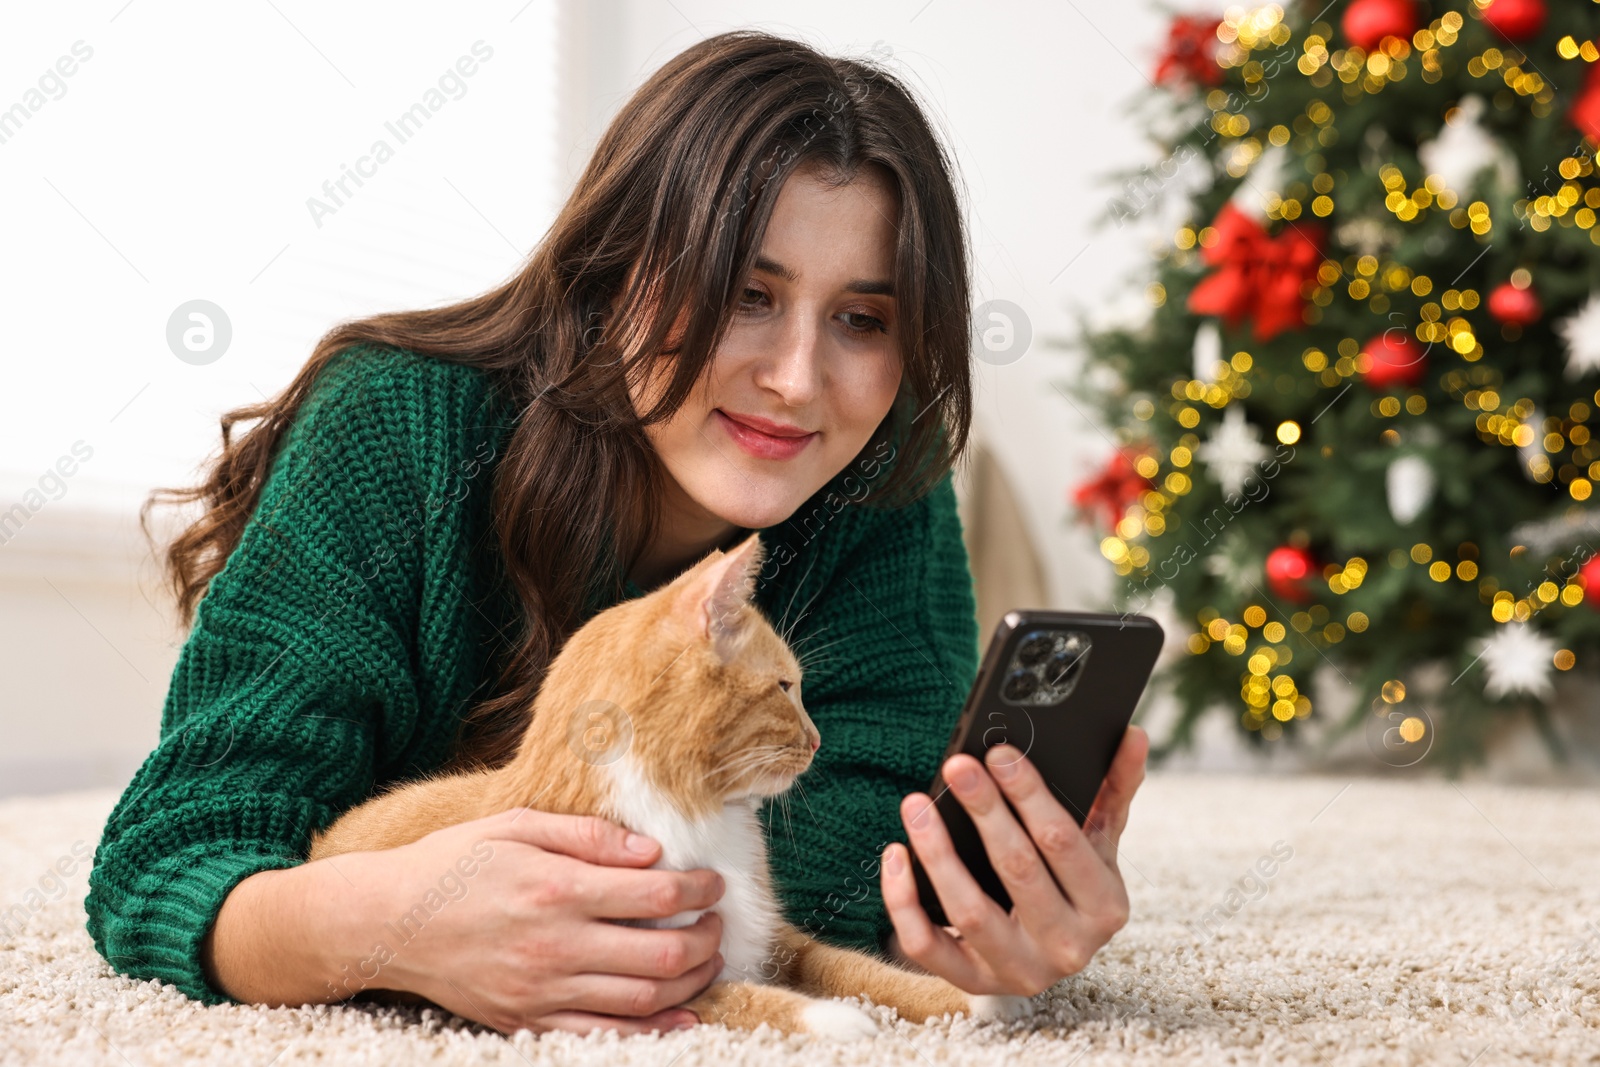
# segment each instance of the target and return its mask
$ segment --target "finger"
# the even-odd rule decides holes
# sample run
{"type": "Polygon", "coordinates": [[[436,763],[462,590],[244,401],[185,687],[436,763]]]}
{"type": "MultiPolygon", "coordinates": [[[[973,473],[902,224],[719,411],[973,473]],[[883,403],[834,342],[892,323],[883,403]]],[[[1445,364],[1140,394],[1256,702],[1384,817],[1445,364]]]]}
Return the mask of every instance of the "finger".
{"type": "Polygon", "coordinates": [[[636,834],[609,820],[594,816],[580,816],[547,812],[519,806],[479,820],[487,838],[521,842],[596,864],[635,867],[647,866],[659,859],[660,845],[651,838],[636,834]]]}
{"type": "Polygon", "coordinates": [[[1092,843],[1110,866],[1115,866],[1116,851],[1126,824],[1133,796],[1145,777],[1145,764],[1149,746],[1148,734],[1142,727],[1130,725],[1125,733],[1105,779],[1098,791],[1084,825],[1092,843]]]}
{"type": "Polygon", "coordinates": [[[945,976],[955,984],[962,985],[961,976],[970,978],[972,969],[953,936],[944,928],[934,924],[922,905],[906,847],[893,842],[883,852],[881,865],[881,889],[887,913],[895,930],[901,951],[931,972],[945,976]]]}
{"type": "Polygon", "coordinates": [[[1057,799],[1032,762],[1018,749],[1008,744],[998,744],[987,751],[986,764],[1021,817],[1029,835],[1063,891],[1072,909],[1080,914],[1109,917],[1118,911],[1120,880],[1073,817],[1057,799]]]}
{"type": "Polygon", "coordinates": [[[619,1016],[572,1010],[555,1012],[539,1017],[529,1029],[540,1031],[560,1030],[585,1035],[598,1030],[612,1030],[629,1035],[642,1035],[657,1031],[667,1032],[676,1029],[687,1029],[699,1023],[696,1015],[686,1009],[671,1008],[643,1017],[619,1016]]]}
{"type": "Polygon", "coordinates": [[[603,922],[587,924],[582,935],[570,947],[571,959],[582,961],[583,970],[648,978],[676,978],[708,961],[719,950],[723,927],[721,916],[715,912],[705,912],[692,924],[684,927],[663,929],[632,927],[603,922]]]}
{"type": "Polygon", "coordinates": [[[937,808],[924,793],[912,793],[902,800],[901,811],[911,844],[936,892],[949,923],[958,928],[963,938],[980,957],[995,964],[1026,951],[1020,931],[997,903],[980,887],[956,852],[937,808]]]}
{"type": "Polygon", "coordinates": [[[709,908],[721,899],[726,885],[719,873],[706,867],[683,871],[608,867],[575,860],[557,868],[560,880],[557,902],[566,904],[575,912],[592,918],[615,919],[666,918],[688,911],[709,908]]]}
{"type": "Polygon", "coordinates": [[[570,975],[562,984],[564,1006],[607,1014],[639,1017],[647,1016],[682,1004],[707,988],[722,970],[724,959],[719,951],[704,963],[674,978],[652,979],[620,974],[586,972],[570,975]]]}
{"type": "MultiPolygon", "coordinates": [[[[961,753],[945,761],[944,778],[978,830],[990,863],[1015,904],[1014,916],[1033,936],[1034,944],[1056,940],[1064,935],[1073,918],[1071,907],[1027,831],[1012,813],[994,779],[981,762],[969,754],[961,753]]],[[[1020,969],[1026,970],[1027,959],[1011,961],[1020,969]]]]}

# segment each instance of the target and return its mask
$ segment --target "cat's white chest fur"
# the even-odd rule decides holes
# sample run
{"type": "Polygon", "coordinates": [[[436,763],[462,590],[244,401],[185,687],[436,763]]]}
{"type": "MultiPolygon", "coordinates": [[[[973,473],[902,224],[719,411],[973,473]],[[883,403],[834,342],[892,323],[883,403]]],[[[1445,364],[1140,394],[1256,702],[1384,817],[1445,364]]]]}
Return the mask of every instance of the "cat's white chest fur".
{"type": "Polygon", "coordinates": [[[783,918],[764,875],[767,870],[766,844],[756,807],[758,797],[735,802],[702,819],[690,820],[644,777],[632,754],[625,754],[607,766],[611,776],[610,816],[616,821],[661,843],[662,855],[652,867],[671,870],[714,869],[724,878],[725,894],[709,909],[691,909],[666,918],[629,920],[630,925],[664,928],[690,925],[706,910],[716,911],[721,917],[724,966],[717,979],[769,983],[776,976],[775,935],[783,918]]]}

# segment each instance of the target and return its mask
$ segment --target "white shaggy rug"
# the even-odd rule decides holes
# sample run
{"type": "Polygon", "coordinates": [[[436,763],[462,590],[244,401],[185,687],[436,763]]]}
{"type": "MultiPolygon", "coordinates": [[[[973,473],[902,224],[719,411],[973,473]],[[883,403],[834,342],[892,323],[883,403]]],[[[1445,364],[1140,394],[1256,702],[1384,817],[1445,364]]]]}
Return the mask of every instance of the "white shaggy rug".
{"type": "MultiPolygon", "coordinates": [[[[31,914],[21,933],[0,929],[0,1063],[159,1065],[224,1062],[232,1067],[325,1063],[736,1065],[883,1063],[914,1065],[1276,1064],[1600,1064],[1600,793],[1434,780],[1211,777],[1157,772],[1140,789],[1123,842],[1122,863],[1132,902],[1132,919],[1082,972],[1039,997],[1043,1010],[1030,1022],[906,1024],[875,1008],[886,1029],[868,1042],[826,1044],[772,1034],[740,1035],[712,1026],[647,1038],[519,1033],[513,1040],[438,1010],[371,1005],[288,1009],[199,1005],[168,987],[118,978],[95,953],[83,923],[87,868],[80,863],[65,892],[31,914]]],[[[116,795],[99,791],[0,801],[0,914],[21,900],[59,858],[93,846],[116,795]]]]}

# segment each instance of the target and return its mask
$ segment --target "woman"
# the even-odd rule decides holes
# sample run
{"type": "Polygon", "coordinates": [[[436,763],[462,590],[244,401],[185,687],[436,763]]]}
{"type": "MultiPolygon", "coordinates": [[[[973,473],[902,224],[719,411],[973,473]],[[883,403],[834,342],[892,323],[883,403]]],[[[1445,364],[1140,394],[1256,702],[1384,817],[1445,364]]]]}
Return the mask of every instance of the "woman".
{"type": "Polygon", "coordinates": [[[773,872],[790,919],[820,938],[880,950],[975,992],[1035,993],[1076,970],[1126,921],[1127,899],[1114,856],[1148,743],[1133,727],[1083,832],[1014,749],[1004,782],[964,755],[945,767],[1017,900],[1004,915],[964,871],[923,792],[976,671],[978,633],[950,475],[971,419],[965,236],[947,162],[911,95],[887,72],[744,30],[702,41],[658,70],[612,122],[573,194],[525,270],[489,294],[446,308],[377,316],[333,329],[280,398],[226,416],[223,451],[199,488],[162,493],[206,510],[168,549],[168,569],[190,634],[172,678],[157,746],[106,823],[86,903],[97,950],[126,975],[166,980],[203,1002],[329,1003],[369,988],[406,989],[495,1028],[644,1031],[696,1022],[680,1008],[721,969],[716,911],[686,929],[641,929],[607,920],[714,906],[722,891],[713,871],[650,871],[660,846],[609,823],[524,808],[439,831],[402,848],[303,862],[310,834],[391,781],[509,758],[548,660],[593,612],[666,582],[706,554],[760,528],[771,552],[755,596],[808,659],[807,704],[825,739],[797,810],[770,824],[773,872]],[[954,926],[935,928],[917,901],[900,829],[925,861],[954,926]],[[233,424],[262,420],[236,442],[233,424]]]}

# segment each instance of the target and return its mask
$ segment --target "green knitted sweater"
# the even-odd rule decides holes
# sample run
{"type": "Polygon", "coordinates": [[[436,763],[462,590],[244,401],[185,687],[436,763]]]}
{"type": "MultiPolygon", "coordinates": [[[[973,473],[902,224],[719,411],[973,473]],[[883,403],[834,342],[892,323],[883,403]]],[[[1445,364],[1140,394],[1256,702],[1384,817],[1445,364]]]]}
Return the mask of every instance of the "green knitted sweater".
{"type": "MultiPolygon", "coordinates": [[[[200,603],[165,696],[158,741],[107,819],[89,879],[87,926],[97,950],[122,975],[164,981],[205,1004],[232,1002],[206,980],[198,944],[231,888],[252,873],[303,864],[312,834],[389,782],[420,776],[443,765],[459,716],[485,691],[518,619],[487,508],[492,475],[516,416],[483,371],[389,347],[359,345],[324,368],[273,461],[257,510],[200,603]]],[[[886,842],[905,839],[897,808],[904,793],[927,788],[976,672],[979,648],[972,583],[949,473],[929,495],[898,509],[872,507],[872,490],[888,469],[868,456],[847,467],[783,523],[762,531],[769,557],[756,586],[756,602],[773,622],[801,614],[790,640],[800,652],[819,650],[806,675],[806,704],[825,741],[786,811],[764,808],[773,876],[788,920],[833,943],[880,949],[891,930],[878,887],[878,858],[886,842]]],[[[644,595],[630,580],[624,596],[644,595]]]]}

